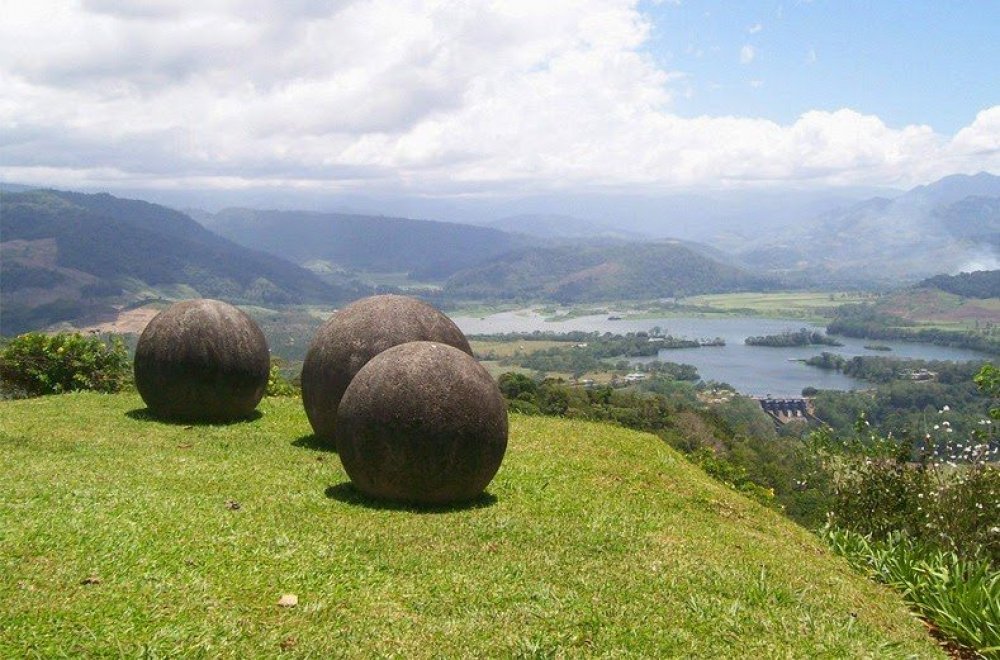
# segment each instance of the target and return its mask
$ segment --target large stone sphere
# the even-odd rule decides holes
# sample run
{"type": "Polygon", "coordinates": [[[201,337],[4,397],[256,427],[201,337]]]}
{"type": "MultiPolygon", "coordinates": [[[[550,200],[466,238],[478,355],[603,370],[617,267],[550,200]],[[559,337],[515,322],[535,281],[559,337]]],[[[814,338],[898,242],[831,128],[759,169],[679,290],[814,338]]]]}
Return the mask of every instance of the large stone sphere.
{"type": "Polygon", "coordinates": [[[303,403],[307,416],[317,438],[331,448],[335,448],[335,431],[337,410],[342,397],[355,375],[370,360],[388,348],[409,342],[423,340],[444,343],[472,355],[472,350],[462,331],[444,314],[422,301],[401,295],[378,295],[359,300],[334,313],[315,335],[304,361],[301,377],[303,403]]]}
{"type": "Polygon", "coordinates": [[[420,341],[400,345],[378,354],[357,373],[340,402],[337,419],[338,449],[343,466],[357,489],[373,498],[427,505],[437,505],[467,501],[480,495],[498,471],[506,451],[508,431],[506,404],[492,377],[475,359],[455,348],[440,343],[420,341]]]}
{"type": "Polygon", "coordinates": [[[247,314],[233,306],[217,300],[199,299],[176,303],[153,318],[140,336],[135,355],[134,370],[137,389],[152,415],[163,418],[199,422],[222,422],[246,417],[252,414],[266,390],[270,363],[269,349],[262,331],[247,314]]]}

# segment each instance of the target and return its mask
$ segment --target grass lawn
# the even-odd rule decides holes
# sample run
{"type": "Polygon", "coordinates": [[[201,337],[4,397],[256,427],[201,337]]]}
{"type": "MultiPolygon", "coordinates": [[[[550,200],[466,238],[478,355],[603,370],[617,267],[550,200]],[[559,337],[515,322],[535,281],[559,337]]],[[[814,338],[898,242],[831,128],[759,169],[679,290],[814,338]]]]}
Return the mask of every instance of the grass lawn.
{"type": "Polygon", "coordinates": [[[765,316],[788,318],[798,318],[820,322],[832,318],[832,309],[843,304],[870,301],[871,295],[852,293],[810,292],[770,292],[768,293],[740,293],[703,295],[685,298],[682,302],[685,304],[712,307],[724,311],[733,311],[748,312],[765,316]]]}
{"type": "Polygon", "coordinates": [[[532,340],[499,341],[472,339],[469,344],[477,355],[492,353],[499,358],[508,357],[518,353],[526,355],[551,348],[562,347],[571,347],[573,343],[564,341],[532,340]]]}
{"type": "Polygon", "coordinates": [[[939,649],[894,593],[862,578],[806,531],[714,482],[654,437],[605,425],[513,415],[508,455],[486,498],[462,509],[422,511],[380,506],[356,496],[335,454],[316,449],[298,399],[266,400],[257,420],[226,426],[170,425],[148,420],[136,395],[76,394],[0,403],[0,657],[167,655],[224,657],[393,655],[403,657],[602,655],[812,657],[940,657],[939,649]],[[296,594],[297,607],[278,607],[283,594],[296,594]]]}

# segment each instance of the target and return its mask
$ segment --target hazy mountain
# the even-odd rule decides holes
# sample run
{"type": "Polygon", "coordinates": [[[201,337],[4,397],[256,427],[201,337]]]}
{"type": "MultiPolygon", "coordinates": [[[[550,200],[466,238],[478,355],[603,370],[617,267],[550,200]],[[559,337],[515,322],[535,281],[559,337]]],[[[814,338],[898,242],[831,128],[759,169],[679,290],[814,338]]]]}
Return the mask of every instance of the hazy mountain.
{"type": "Polygon", "coordinates": [[[967,270],[996,268],[1000,262],[1000,177],[983,173],[973,176],[955,175],[913,190],[893,199],[877,197],[826,213],[779,234],[761,236],[739,255],[744,262],[776,271],[822,274],[834,281],[891,284],[919,279],[943,272],[952,273],[967,270]]]}
{"type": "Polygon", "coordinates": [[[611,225],[571,216],[554,214],[520,214],[522,215],[509,216],[490,222],[487,226],[504,231],[548,239],[595,239],[639,240],[645,237],[641,234],[617,228],[611,225]]]}
{"type": "Polygon", "coordinates": [[[457,273],[446,283],[446,293],[456,297],[470,299],[545,299],[564,302],[647,299],[715,292],[774,289],[779,285],[776,278],[761,276],[711,259],[675,241],[602,247],[588,246],[571,246],[525,249],[498,258],[486,264],[457,273]]]}
{"type": "Polygon", "coordinates": [[[375,272],[405,272],[417,279],[442,279],[460,270],[483,262],[529,243],[528,239],[490,228],[452,223],[386,217],[297,211],[265,211],[249,209],[228,209],[213,215],[207,214],[200,219],[207,227],[245,246],[267,251],[301,264],[324,262],[329,265],[375,272]]]}
{"type": "Polygon", "coordinates": [[[353,296],[355,292],[331,287],[306,270],[279,258],[244,248],[214,234],[183,214],[158,205],[101,194],[92,195],[48,190],[4,195],[0,220],[3,318],[3,335],[97,313],[105,313],[139,299],[159,296],[182,297],[204,296],[268,304],[311,302],[333,303],[353,296]]]}
{"type": "Polygon", "coordinates": [[[900,199],[911,200],[920,200],[935,206],[945,205],[953,203],[968,197],[1000,197],[1000,177],[984,172],[973,175],[950,175],[930,184],[916,187],[904,194],[900,199]]]}

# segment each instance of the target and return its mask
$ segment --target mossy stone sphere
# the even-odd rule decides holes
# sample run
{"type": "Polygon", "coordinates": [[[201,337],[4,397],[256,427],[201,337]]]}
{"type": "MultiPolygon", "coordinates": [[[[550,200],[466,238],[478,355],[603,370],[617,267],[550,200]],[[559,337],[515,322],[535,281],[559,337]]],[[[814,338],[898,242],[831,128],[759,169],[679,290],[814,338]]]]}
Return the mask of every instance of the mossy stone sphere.
{"type": "Polygon", "coordinates": [[[500,468],[507,446],[508,430],[506,405],[494,380],[476,360],[460,350],[440,343],[419,341],[393,347],[377,355],[356,374],[340,402],[337,419],[337,441],[341,461],[354,486],[364,494],[377,499],[426,505],[441,505],[467,501],[480,495],[500,468]]]}
{"type": "Polygon", "coordinates": [[[301,377],[303,405],[316,437],[330,448],[335,449],[335,431],[337,410],[343,395],[354,376],[374,357],[389,348],[412,341],[435,341],[455,347],[471,356],[473,351],[463,333],[448,317],[428,304],[413,298],[397,295],[378,295],[359,300],[334,313],[317,332],[305,357],[301,377]]]}
{"type": "Polygon", "coordinates": [[[140,336],[135,354],[134,369],[136,386],[151,414],[159,418],[197,422],[225,422],[250,416],[265,393],[269,374],[270,357],[264,333],[247,314],[233,306],[217,300],[199,299],[176,303],[153,318],[140,336]]]}

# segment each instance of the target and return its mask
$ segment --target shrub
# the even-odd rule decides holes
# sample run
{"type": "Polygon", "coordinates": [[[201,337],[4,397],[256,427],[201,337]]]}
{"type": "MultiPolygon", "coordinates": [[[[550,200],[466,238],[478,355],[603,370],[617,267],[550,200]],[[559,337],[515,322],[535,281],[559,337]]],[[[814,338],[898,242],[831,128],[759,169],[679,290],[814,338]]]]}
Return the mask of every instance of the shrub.
{"type": "MultiPolygon", "coordinates": [[[[832,485],[831,524],[882,541],[898,531],[918,541],[967,559],[984,559],[1000,567],[1000,465],[996,461],[998,449],[993,443],[970,440],[940,440],[928,434],[918,451],[918,460],[912,460],[910,444],[874,434],[840,444],[822,431],[811,438],[822,458],[821,463],[832,485]]],[[[942,414],[940,427],[947,431],[947,421],[942,414]]]]}
{"type": "Polygon", "coordinates": [[[51,335],[33,332],[18,336],[0,349],[0,387],[7,396],[36,396],[80,390],[92,390],[104,392],[115,392],[124,388],[131,380],[131,367],[127,351],[120,338],[113,337],[84,336],[78,333],[62,333],[51,335]]]}
{"type": "Polygon", "coordinates": [[[899,589],[905,598],[924,616],[935,624],[942,633],[986,657],[1000,657],[1000,573],[985,560],[966,560],[955,554],[918,541],[903,533],[891,533],[882,540],[845,530],[827,528],[821,533],[837,554],[845,556],[852,565],[872,575],[875,579],[899,589]]]}
{"type": "Polygon", "coordinates": [[[273,397],[280,397],[297,396],[301,393],[300,388],[293,383],[283,375],[284,362],[280,358],[272,357],[269,372],[266,392],[266,396],[273,397]]]}

